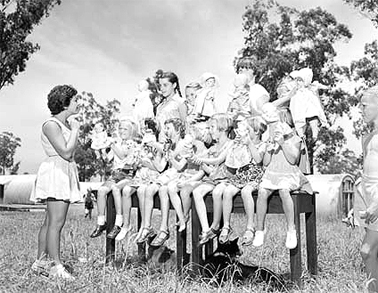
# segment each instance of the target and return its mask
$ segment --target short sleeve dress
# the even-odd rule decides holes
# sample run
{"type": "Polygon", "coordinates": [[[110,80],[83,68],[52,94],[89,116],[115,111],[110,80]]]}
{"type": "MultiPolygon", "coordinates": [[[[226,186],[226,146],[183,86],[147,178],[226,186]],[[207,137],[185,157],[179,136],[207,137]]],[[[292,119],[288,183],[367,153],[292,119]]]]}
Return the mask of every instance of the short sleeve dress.
{"type": "MultiPolygon", "coordinates": [[[[260,183],[260,187],[263,188],[273,190],[286,189],[292,191],[301,189],[309,193],[313,193],[309,182],[297,165],[290,164],[287,160],[281,147],[279,146],[272,155],[271,162],[266,168],[260,183]]],[[[297,135],[292,134],[290,135],[285,135],[285,140],[291,140],[293,143],[302,141],[297,135]]]]}
{"type": "MultiPolygon", "coordinates": [[[[82,200],[82,195],[80,191],[77,166],[73,160],[68,161],[62,158],[56,151],[46,136],[42,131],[41,139],[43,148],[47,156],[47,157],[41,164],[38,170],[36,180],[32,190],[30,200],[36,202],[42,202],[49,198],[53,198],[57,200],[61,200],[73,203],[82,200]]],[[[53,117],[52,117],[46,121],[53,121],[58,124],[62,131],[63,137],[67,143],[71,133],[71,130],[59,120],[53,117]]]]}

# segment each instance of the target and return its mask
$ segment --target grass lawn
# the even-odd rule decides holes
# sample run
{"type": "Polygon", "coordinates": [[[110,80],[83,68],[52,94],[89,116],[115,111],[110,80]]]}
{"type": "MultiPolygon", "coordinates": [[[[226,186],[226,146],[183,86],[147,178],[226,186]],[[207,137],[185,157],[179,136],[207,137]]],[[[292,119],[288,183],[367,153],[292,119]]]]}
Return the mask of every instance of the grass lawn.
{"type": "MultiPolygon", "coordinates": [[[[116,257],[120,265],[118,269],[104,265],[105,245],[105,235],[93,240],[88,236],[95,226],[97,220],[84,219],[84,206],[72,206],[62,233],[62,254],[64,262],[72,268],[76,280],[70,283],[58,282],[34,274],[29,268],[35,259],[37,247],[37,234],[44,216],[43,212],[0,212],[0,292],[229,292],[265,292],[264,287],[254,285],[239,286],[229,283],[220,288],[212,287],[203,281],[177,277],[174,270],[157,271],[136,263],[137,247],[135,243],[124,241],[117,244],[116,257]]],[[[362,236],[362,230],[347,228],[340,220],[320,218],[317,224],[319,274],[317,279],[311,279],[305,270],[303,275],[304,285],[302,289],[291,288],[289,292],[365,292],[366,279],[359,252],[362,236]]],[[[283,215],[268,215],[267,220],[268,232],[265,245],[261,248],[242,248],[243,252],[240,261],[247,264],[260,264],[280,274],[289,274],[289,251],[284,247],[285,233],[285,219],[283,215]]],[[[246,219],[241,215],[233,215],[232,220],[233,234],[231,238],[242,235],[246,219]]],[[[171,210],[170,228],[171,236],[167,246],[175,250],[174,214],[171,210]]],[[[154,211],[154,225],[158,225],[160,218],[159,211],[154,211]]],[[[304,241],[306,235],[302,234],[302,251],[305,251],[304,241]]],[[[305,269],[306,257],[305,252],[302,261],[305,269]]],[[[132,216],[135,220],[135,211],[132,216]]]]}

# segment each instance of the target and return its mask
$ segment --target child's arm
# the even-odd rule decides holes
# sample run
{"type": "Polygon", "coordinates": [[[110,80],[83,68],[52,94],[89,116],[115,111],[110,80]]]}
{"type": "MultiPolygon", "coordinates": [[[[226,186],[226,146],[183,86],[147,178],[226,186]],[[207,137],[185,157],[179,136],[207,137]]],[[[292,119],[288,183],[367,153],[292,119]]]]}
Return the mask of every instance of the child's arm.
{"type": "Polygon", "coordinates": [[[187,184],[191,182],[198,181],[200,180],[204,177],[205,173],[203,170],[199,170],[199,171],[189,178],[187,180],[180,182],[177,184],[179,188],[180,188],[187,184]]]}
{"type": "Polygon", "coordinates": [[[260,164],[263,160],[265,152],[266,151],[262,151],[256,147],[256,145],[250,140],[248,144],[249,149],[251,152],[253,160],[258,164],[260,164]]]}
{"type": "Polygon", "coordinates": [[[196,156],[193,157],[193,161],[196,162],[205,164],[210,165],[218,165],[222,163],[226,160],[227,152],[228,154],[230,147],[234,144],[232,143],[226,143],[225,146],[224,150],[218,156],[214,158],[200,158],[196,156]]]}
{"type": "Polygon", "coordinates": [[[123,159],[125,158],[126,154],[122,148],[117,144],[113,141],[110,145],[110,146],[114,153],[118,158],[122,160],[123,159]]]}
{"type": "Polygon", "coordinates": [[[267,148],[264,154],[263,155],[263,164],[264,166],[268,166],[270,164],[272,156],[273,151],[274,153],[274,148],[270,148],[268,145],[267,148]]]}
{"type": "Polygon", "coordinates": [[[282,135],[282,139],[277,140],[278,143],[281,147],[283,151],[285,157],[290,164],[294,165],[297,163],[300,153],[300,147],[301,141],[299,140],[294,142],[291,138],[284,140],[282,135]]]}
{"type": "Polygon", "coordinates": [[[201,164],[201,169],[208,174],[210,174],[213,169],[209,166],[205,164],[201,164]]]}
{"type": "Polygon", "coordinates": [[[225,149],[222,153],[217,156],[219,157],[213,158],[198,158],[194,157],[195,159],[193,160],[197,160],[200,164],[201,163],[209,165],[218,165],[224,162],[226,158],[228,150],[229,149],[225,149]]]}
{"type": "Polygon", "coordinates": [[[182,171],[185,167],[187,164],[187,160],[184,158],[180,158],[180,160],[178,160],[174,157],[171,157],[170,160],[171,164],[172,162],[172,167],[179,171],[182,171]]]}

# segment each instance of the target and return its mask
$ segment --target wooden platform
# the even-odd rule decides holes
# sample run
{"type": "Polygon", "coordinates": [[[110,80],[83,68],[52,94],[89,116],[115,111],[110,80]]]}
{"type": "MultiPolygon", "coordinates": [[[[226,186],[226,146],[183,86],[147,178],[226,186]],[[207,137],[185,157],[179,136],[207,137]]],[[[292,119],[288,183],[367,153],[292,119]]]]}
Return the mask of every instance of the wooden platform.
{"type": "MultiPolygon", "coordinates": [[[[289,250],[291,279],[300,286],[302,283],[301,278],[302,272],[301,259],[302,261],[301,242],[301,234],[300,215],[304,214],[305,218],[305,222],[307,258],[307,268],[311,275],[317,275],[318,268],[317,263],[318,258],[317,253],[315,195],[304,192],[291,192],[294,204],[295,216],[295,224],[297,232],[297,238],[298,244],[295,249],[289,250]]],[[[197,213],[192,201],[192,215],[191,219],[192,229],[192,245],[191,262],[194,267],[200,267],[207,255],[213,253],[213,244],[211,241],[202,247],[197,247],[201,229],[197,213]]],[[[177,270],[180,272],[185,264],[186,244],[186,231],[180,233],[176,233],[177,270]]],[[[267,214],[283,214],[282,203],[277,191],[268,199],[268,205],[267,214]]],[[[107,200],[107,233],[109,233],[114,225],[115,219],[115,212],[113,196],[110,193],[107,200]]],[[[115,254],[115,240],[106,238],[106,262],[114,261],[115,254]]],[[[233,213],[244,213],[244,209],[241,195],[234,196],[233,213]]],[[[212,202],[211,193],[204,197],[209,219],[212,219],[212,202]]],[[[143,256],[146,248],[142,245],[138,245],[138,255],[143,256]]],[[[154,196],[154,208],[160,208],[159,196],[154,196]]],[[[139,204],[134,194],[132,201],[132,207],[139,208],[139,204]]],[[[138,229],[139,231],[141,220],[141,216],[138,208],[138,229]]],[[[257,192],[252,195],[256,204],[257,192]]]]}

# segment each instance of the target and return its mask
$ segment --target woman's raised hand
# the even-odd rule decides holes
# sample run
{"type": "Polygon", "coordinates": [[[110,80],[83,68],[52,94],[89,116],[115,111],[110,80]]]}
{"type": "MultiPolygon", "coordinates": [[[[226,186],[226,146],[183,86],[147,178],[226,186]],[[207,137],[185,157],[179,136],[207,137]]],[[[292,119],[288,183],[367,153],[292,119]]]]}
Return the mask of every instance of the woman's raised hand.
{"type": "Polygon", "coordinates": [[[70,126],[72,130],[78,130],[80,128],[81,124],[81,123],[78,119],[77,117],[72,117],[69,121],[70,126]]]}

